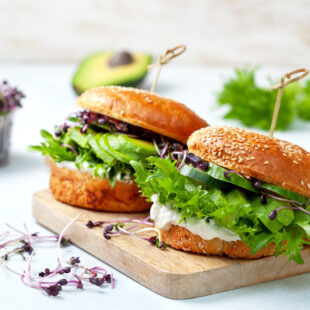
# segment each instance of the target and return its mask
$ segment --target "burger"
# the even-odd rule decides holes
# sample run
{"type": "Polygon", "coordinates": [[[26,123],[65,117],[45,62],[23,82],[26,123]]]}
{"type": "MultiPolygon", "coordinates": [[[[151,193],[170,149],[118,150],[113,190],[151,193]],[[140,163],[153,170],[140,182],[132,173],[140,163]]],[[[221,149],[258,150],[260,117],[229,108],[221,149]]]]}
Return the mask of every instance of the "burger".
{"type": "Polygon", "coordinates": [[[301,249],[310,242],[310,153],[295,144],[243,129],[216,126],[201,129],[193,133],[187,141],[188,150],[180,145],[169,152],[164,158],[149,156],[148,161],[153,168],[148,170],[138,162],[132,163],[136,171],[136,181],[145,196],[153,203],[150,212],[155,225],[159,230],[161,240],[175,249],[209,255],[223,255],[235,258],[255,258],[281,254],[288,255],[289,259],[303,264],[301,249]]]}
{"type": "Polygon", "coordinates": [[[138,187],[134,180],[134,170],[131,164],[132,160],[146,166],[150,165],[145,159],[151,155],[159,158],[165,156],[168,146],[176,142],[184,145],[192,132],[208,125],[205,121],[184,105],[171,99],[165,98],[149,92],[132,88],[111,86],[90,89],[82,94],[77,100],[77,105],[85,109],[75,113],[70,114],[64,124],[55,127],[55,131],[51,133],[41,129],[41,135],[45,141],[39,145],[30,147],[30,151],[38,151],[47,157],[51,168],[50,185],[51,192],[56,199],[71,205],[96,210],[119,212],[135,212],[144,211],[150,209],[150,203],[140,195],[138,187]]]}

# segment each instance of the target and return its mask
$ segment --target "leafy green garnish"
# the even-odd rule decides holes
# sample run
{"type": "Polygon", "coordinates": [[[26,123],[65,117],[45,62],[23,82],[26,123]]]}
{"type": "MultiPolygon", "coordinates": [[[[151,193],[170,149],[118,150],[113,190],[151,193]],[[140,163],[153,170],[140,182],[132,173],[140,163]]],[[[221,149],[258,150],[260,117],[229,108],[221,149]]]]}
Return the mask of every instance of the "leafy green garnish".
{"type": "MultiPolygon", "coordinates": [[[[277,90],[271,91],[269,89],[258,86],[255,79],[256,69],[243,68],[235,70],[235,75],[224,83],[223,88],[216,96],[217,102],[221,105],[229,105],[230,109],[226,114],[224,118],[240,120],[244,125],[250,127],[256,127],[265,130],[269,129],[271,123],[277,95],[277,90]]],[[[310,83],[309,81],[303,86],[299,83],[292,84],[286,87],[282,97],[281,104],[276,129],[281,130],[287,129],[292,123],[297,116],[306,120],[310,120],[310,83]]]]}
{"type": "Polygon", "coordinates": [[[52,134],[45,130],[41,130],[40,133],[45,142],[43,142],[39,145],[37,146],[30,146],[29,145],[28,150],[34,152],[41,152],[43,156],[49,155],[51,157],[57,162],[66,161],[74,161],[76,157],[76,155],[70,150],[69,149],[62,146],[62,141],[60,140],[56,140],[53,136],[52,134]]]}
{"type": "Polygon", "coordinates": [[[186,221],[190,218],[208,219],[212,218],[216,223],[229,229],[239,235],[242,241],[250,247],[253,255],[263,247],[271,243],[276,244],[277,255],[283,252],[284,255],[289,255],[289,259],[292,259],[299,263],[303,262],[300,252],[303,244],[307,243],[303,237],[310,237],[310,217],[300,211],[283,209],[279,211],[279,215],[276,219],[272,220],[268,217],[271,211],[285,204],[269,198],[264,206],[260,202],[259,195],[241,189],[235,188],[231,190],[222,190],[210,185],[204,185],[180,174],[175,167],[175,163],[168,159],[164,159],[157,157],[149,157],[148,161],[153,165],[154,169],[147,169],[143,163],[132,161],[131,164],[135,170],[136,181],[142,191],[143,195],[149,198],[154,194],[158,195],[159,202],[170,207],[180,213],[182,221],[186,221]]]}

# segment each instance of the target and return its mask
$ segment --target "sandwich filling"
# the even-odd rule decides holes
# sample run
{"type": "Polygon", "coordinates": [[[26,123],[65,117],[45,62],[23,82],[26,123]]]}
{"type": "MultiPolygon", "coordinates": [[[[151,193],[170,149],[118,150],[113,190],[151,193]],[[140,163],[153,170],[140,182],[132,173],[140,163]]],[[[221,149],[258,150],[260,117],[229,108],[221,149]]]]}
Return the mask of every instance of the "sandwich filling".
{"type": "Polygon", "coordinates": [[[135,180],[142,192],[154,204],[151,208],[151,217],[159,228],[168,229],[173,225],[179,225],[207,240],[218,238],[227,241],[240,240],[251,248],[252,255],[272,242],[276,245],[276,255],[282,254],[288,255],[290,260],[294,260],[299,263],[304,263],[300,252],[304,244],[309,244],[310,232],[310,207],[308,198],[282,188],[243,176],[237,172],[228,170],[210,163],[204,162],[198,157],[184,150],[179,152],[179,159],[176,151],[168,153],[164,158],[151,156],[147,159],[152,169],[138,162],[130,162],[135,170],[135,180]]]}
{"type": "Polygon", "coordinates": [[[141,189],[142,194],[154,203],[151,212],[156,225],[166,230],[171,225],[180,225],[207,240],[217,238],[234,241],[239,239],[250,247],[253,255],[269,243],[276,244],[276,255],[281,254],[288,255],[290,259],[302,264],[301,250],[304,244],[310,244],[310,210],[309,199],[299,194],[277,186],[260,181],[205,161],[192,153],[188,153],[186,145],[173,141],[154,132],[99,114],[87,111],[72,114],[62,126],[57,126],[53,134],[41,129],[41,134],[45,141],[41,145],[29,147],[33,151],[38,151],[51,157],[57,164],[67,168],[90,172],[95,176],[108,179],[112,187],[118,180],[134,180],[141,189]]]}
{"type": "Polygon", "coordinates": [[[53,134],[41,129],[41,135],[45,141],[39,145],[30,147],[30,151],[38,151],[45,155],[50,156],[56,163],[60,167],[71,169],[77,169],[83,172],[87,172],[92,173],[95,177],[108,178],[111,186],[115,185],[116,181],[124,181],[133,180],[134,170],[130,163],[132,160],[142,162],[147,165],[146,158],[152,155],[158,155],[156,148],[161,147],[166,143],[166,139],[161,138],[159,135],[151,131],[108,117],[108,116],[87,111],[80,111],[69,116],[64,124],[60,126],[56,126],[53,134]]]}

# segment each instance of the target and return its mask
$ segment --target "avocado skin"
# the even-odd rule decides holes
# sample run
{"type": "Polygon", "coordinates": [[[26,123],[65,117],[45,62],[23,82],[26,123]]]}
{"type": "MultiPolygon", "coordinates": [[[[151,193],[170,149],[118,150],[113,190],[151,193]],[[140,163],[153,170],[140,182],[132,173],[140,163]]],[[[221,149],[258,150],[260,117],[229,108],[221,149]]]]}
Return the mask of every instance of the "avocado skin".
{"type": "Polygon", "coordinates": [[[135,87],[144,79],[148,71],[147,66],[151,63],[152,59],[151,55],[139,53],[134,53],[132,54],[136,60],[131,64],[113,67],[109,67],[108,62],[113,53],[114,52],[109,51],[96,53],[89,56],[82,61],[72,79],[72,85],[75,92],[79,95],[88,89],[101,86],[116,86],[135,87]],[[102,73],[99,77],[89,83],[90,77],[94,74],[91,67],[98,59],[98,64],[96,67],[103,64],[102,73]],[[114,73],[118,70],[119,78],[112,76],[110,80],[109,74],[114,73]]]}

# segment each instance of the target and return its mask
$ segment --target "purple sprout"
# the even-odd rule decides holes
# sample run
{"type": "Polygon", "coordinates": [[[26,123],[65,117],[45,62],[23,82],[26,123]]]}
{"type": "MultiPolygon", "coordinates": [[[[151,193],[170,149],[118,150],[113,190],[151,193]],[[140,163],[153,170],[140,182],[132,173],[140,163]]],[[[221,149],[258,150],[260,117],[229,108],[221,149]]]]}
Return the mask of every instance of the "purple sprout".
{"type": "Polygon", "coordinates": [[[108,240],[112,238],[111,237],[109,234],[113,231],[114,227],[114,225],[112,224],[108,224],[110,225],[106,225],[104,228],[104,230],[103,234],[104,238],[108,240]]]}
{"type": "Polygon", "coordinates": [[[71,257],[69,261],[70,265],[76,265],[80,263],[80,261],[79,257],[71,257]]]}
{"type": "Polygon", "coordinates": [[[0,86],[0,115],[2,115],[13,112],[16,108],[18,108],[22,107],[21,102],[21,100],[25,97],[23,93],[19,90],[16,88],[10,86],[7,81],[3,81],[1,85],[0,86]]]}
{"type": "Polygon", "coordinates": [[[279,207],[271,212],[268,216],[270,220],[272,220],[276,219],[278,215],[278,211],[282,209],[297,210],[301,211],[309,215],[310,215],[310,212],[304,208],[299,206],[290,206],[292,207],[286,206],[283,206],[279,207]]]}
{"type": "Polygon", "coordinates": [[[60,145],[69,149],[77,156],[78,156],[78,153],[74,147],[68,144],[63,143],[60,145]]]}
{"type": "Polygon", "coordinates": [[[53,241],[58,243],[58,250],[60,250],[61,241],[64,239],[64,232],[73,222],[72,220],[66,227],[60,235],[41,236],[37,233],[31,234],[25,224],[25,233],[9,226],[15,233],[10,232],[10,231],[0,234],[0,239],[4,241],[0,246],[0,251],[7,251],[0,258],[0,262],[9,270],[19,275],[22,282],[26,286],[44,291],[49,296],[58,296],[64,286],[73,286],[78,289],[84,289],[84,283],[92,284],[90,279],[95,277],[102,280],[102,284],[97,286],[102,286],[103,283],[107,283],[111,285],[111,288],[114,288],[114,279],[112,274],[109,274],[105,268],[98,266],[87,268],[81,265],[79,257],[72,257],[68,262],[64,261],[67,264],[72,264],[69,266],[62,266],[61,262],[62,258],[60,252],[57,261],[57,265],[55,269],[46,268],[36,276],[31,273],[31,264],[34,253],[33,244],[40,242],[46,242],[53,241]],[[29,255],[27,259],[27,266],[24,271],[21,272],[13,268],[13,266],[8,262],[10,254],[17,254],[23,247],[23,252],[29,255]],[[9,248],[16,244],[20,244],[22,245],[12,250],[9,248]],[[59,278],[56,281],[51,279],[55,277],[59,278]],[[81,273],[77,271],[81,269],[81,273]],[[62,277],[59,279],[60,274],[62,277]]]}
{"type": "Polygon", "coordinates": [[[267,202],[267,200],[266,195],[262,194],[261,193],[260,200],[261,205],[262,204],[266,204],[267,202]]]}
{"type": "Polygon", "coordinates": [[[68,119],[69,120],[74,119],[74,122],[76,122],[82,125],[81,132],[82,133],[86,133],[87,129],[89,125],[99,126],[99,127],[103,126],[110,131],[113,132],[119,131],[120,132],[128,132],[128,126],[132,126],[125,122],[120,121],[102,114],[99,114],[94,112],[83,110],[85,111],[81,111],[71,114],[68,119]]]}
{"type": "Polygon", "coordinates": [[[104,226],[104,230],[103,234],[104,238],[110,240],[112,235],[131,235],[140,239],[145,240],[149,242],[159,248],[166,248],[166,243],[162,241],[160,231],[154,227],[154,223],[150,222],[150,216],[149,216],[142,220],[131,218],[124,218],[112,220],[95,222],[89,221],[85,224],[89,228],[104,226]],[[141,236],[140,233],[149,231],[155,231],[159,236],[147,237],[141,236]]]}

